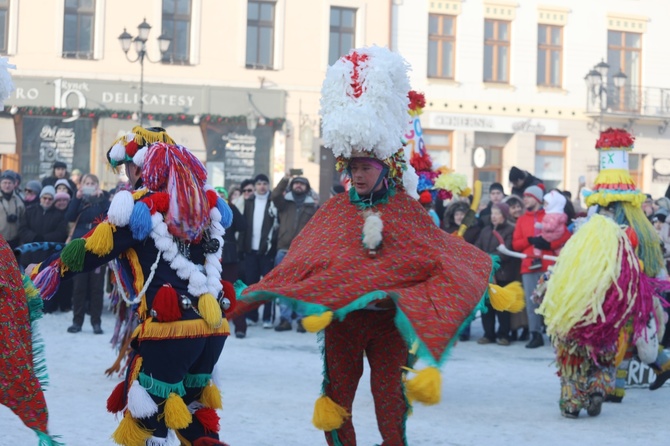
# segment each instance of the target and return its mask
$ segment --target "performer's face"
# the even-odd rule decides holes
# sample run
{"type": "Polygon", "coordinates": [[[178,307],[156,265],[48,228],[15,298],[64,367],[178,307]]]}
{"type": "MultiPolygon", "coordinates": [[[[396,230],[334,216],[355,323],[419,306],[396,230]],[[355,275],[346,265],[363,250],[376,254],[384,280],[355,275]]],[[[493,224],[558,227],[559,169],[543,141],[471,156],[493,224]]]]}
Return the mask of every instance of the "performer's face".
{"type": "Polygon", "coordinates": [[[354,158],[350,161],[349,166],[352,184],[359,196],[367,195],[382,188],[384,182],[380,182],[375,188],[375,182],[376,184],[382,170],[381,166],[376,162],[365,159],[354,158]]]}
{"type": "Polygon", "coordinates": [[[131,162],[127,162],[125,165],[126,174],[128,177],[130,184],[134,187],[141,176],[141,171],[138,166],[131,162]]]}

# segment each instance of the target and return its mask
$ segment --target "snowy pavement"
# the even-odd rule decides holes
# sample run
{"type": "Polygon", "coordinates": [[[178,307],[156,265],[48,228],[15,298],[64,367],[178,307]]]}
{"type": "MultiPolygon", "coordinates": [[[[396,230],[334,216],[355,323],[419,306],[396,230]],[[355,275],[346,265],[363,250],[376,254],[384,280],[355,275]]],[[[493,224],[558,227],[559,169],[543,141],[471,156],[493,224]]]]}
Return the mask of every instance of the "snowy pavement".
{"type": "MultiPolygon", "coordinates": [[[[552,349],[548,346],[533,350],[525,349],[521,341],[508,347],[476,344],[482,332],[480,320],[473,322],[473,340],[458,344],[443,369],[443,403],[430,407],[417,406],[407,422],[408,440],[411,446],[522,445],[606,444],[610,446],[638,444],[665,444],[670,403],[670,384],[652,393],[646,388],[630,388],[622,404],[605,403],[600,417],[590,418],[584,414],[577,421],[561,417],[558,408],[559,382],[555,374],[552,349]]],[[[311,425],[313,404],[320,391],[322,363],[315,334],[291,332],[280,333],[250,326],[246,340],[228,339],[219,363],[222,369],[224,410],[220,413],[222,438],[232,446],[259,446],[282,445],[309,446],[326,444],[322,434],[311,425]]],[[[71,322],[71,313],[46,315],[40,322],[40,330],[45,339],[50,380],[46,395],[50,411],[50,430],[70,446],[113,445],[110,436],[117,424],[115,416],[106,412],[105,400],[120,378],[107,378],[103,373],[116,357],[109,344],[114,319],[108,312],[103,315],[104,336],[93,335],[88,321],[80,334],[65,333],[71,322]]],[[[353,413],[359,445],[370,446],[380,443],[366,368],[356,399],[353,413]]],[[[36,437],[7,408],[0,406],[0,446],[29,446],[37,444],[36,437]]]]}

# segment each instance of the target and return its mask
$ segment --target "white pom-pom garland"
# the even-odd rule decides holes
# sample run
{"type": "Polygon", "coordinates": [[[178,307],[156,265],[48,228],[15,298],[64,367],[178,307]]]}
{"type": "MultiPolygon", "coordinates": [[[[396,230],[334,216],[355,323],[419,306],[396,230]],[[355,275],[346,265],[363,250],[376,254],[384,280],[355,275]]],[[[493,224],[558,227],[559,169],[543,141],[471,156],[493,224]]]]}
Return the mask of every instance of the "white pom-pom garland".
{"type": "Polygon", "coordinates": [[[143,147],[137,151],[133,158],[133,163],[139,167],[143,167],[144,161],[148,150],[147,147],[143,147]]]}
{"type": "Polygon", "coordinates": [[[126,153],[125,151],[125,147],[121,142],[117,142],[111,149],[109,155],[112,160],[117,161],[123,161],[125,158],[126,153]]]}
{"type": "Polygon", "coordinates": [[[132,195],[129,191],[121,191],[116,193],[110,204],[108,212],[108,221],[117,226],[123,227],[129,224],[134,205],[134,199],[132,195]]]}

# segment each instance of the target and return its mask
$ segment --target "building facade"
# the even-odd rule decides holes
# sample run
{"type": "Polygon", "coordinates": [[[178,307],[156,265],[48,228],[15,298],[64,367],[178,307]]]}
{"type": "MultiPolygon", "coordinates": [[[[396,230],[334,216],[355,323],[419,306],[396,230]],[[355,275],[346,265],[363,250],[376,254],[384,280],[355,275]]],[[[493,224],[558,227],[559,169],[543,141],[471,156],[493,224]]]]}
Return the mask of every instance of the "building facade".
{"type": "Polygon", "coordinates": [[[3,169],[15,169],[27,179],[48,175],[53,161],[64,160],[70,167],[99,174],[108,187],[118,179],[105,168],[105,152],[118,136],[138,123],[164,127],[180,143],[190,148],[206,163],[213,183],[231,186],[256,173],[269,173],[277,182],[288,168],[299,168],[315,184],[319,184],[319,91],[327,66],[352,47],[375,44],[386,46],[390,40],[391,4],[386,0],[101,0],[0,0],[0,53],[17,66],[13,76],[17,88],[0,117],[0,155],[3,169]],[[125,54],[120,43],[122,35],[128,38],[128,50],[125,54]],[[160,40],[171,39],[166,52],[161,51],[160,40]],[[131,63],[143,56],[143,63],[131,63]]]}
{"type": "Polygon", "coordinates": [[[598,171],[598,157],[594,147],[599,128],[625,127],[636,136],[635,148],[630,159],[631,172],[641,189],[658,197],[664,194],[670,180],[670,131],[666,131],[670,120],[670,64],[666,55],[667,25],[670,21],[670,9],[663,0],[614,0],[603,2],[524,0],[394,0],[392,10],[392,48],[403,54],[413,67],[411,78],[414,89],[425,92],[427,103],[422,119],[425,142],[436,163],[447,166],[487,183],[498,181],[506,185],[510,167],[515,166],[530,171],[550,185],[576,193],[581,182],[591,184],[598,171]]]}

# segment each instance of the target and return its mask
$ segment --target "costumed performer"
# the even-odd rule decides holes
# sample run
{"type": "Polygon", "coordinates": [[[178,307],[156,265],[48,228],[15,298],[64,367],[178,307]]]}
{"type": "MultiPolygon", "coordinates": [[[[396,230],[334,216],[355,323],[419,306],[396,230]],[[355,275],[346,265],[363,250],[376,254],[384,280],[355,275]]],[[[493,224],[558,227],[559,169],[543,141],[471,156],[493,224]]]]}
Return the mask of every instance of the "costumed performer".
{"type": "MultiPolygon", "coordinates": [[[[600,171],[595,181],[593,190],[584,193],[587,206],[597,206],[605,209],[617,224],[631,227],[638,241],[636,253],[642,263],[643,270],[646,276],[659,280],[652,281],[657,291],[654,296],[654,307],[660,335],[659,340],[663,337],[664,324],[658,315],[662,308],[661,303],[665,302],[659,297],[664,287],[669,286],[659,237],[642,209],[646,196],[638,190],[629,172],[628,165],[629,153],[634,149],[634,137],[623,129],[609,128],[603,132],[596,144],[596,148],[599,152],[600,171]]],[[[628,376],[628,366],[635,352],[635,343],[620,344],[620,351],[625,351],[618,367],[615,392],[607,396],[608,401],[621,402],[625,392],[625,386],[628,376]]],[[[662,345],[659,345],[657,358],[652,361],[644,361],[651,367],[656,377],[649,387],[650,391],[658,389],[670,378],[670,358],[664,350],[662,345]]],[[[626,334],[622,334],[622,340],[630,339],[630,326],[626,334]]]]}
{"type": "MultiPolygon", "coordinates": [[[[615,392],[615,369],[628,345],[636,346],[638,354],[644,362],[651,363],[657,360],[658,345],[654,297],[656,284],[644,272],[635,251],[638,244],[638,235],[632,227],[622,226],[613,218],[612,205],[627,200],[635,206],[641,195],[631,180],[627,182],[628,170],[624,160],[632,146],[631,138],[625,145],[608,143],[601,156],[601,162],[614,159],[618,163],[617,182],[605,187],[606,180],[610,182],[613,174],[604,165],[596,182],[603,191],[598,199],[603,203],[595,208],[598,212],[579,228],[563,249],[551,273],[539,287],[546,290],[543,297],[539,291],[537,298],[542,300],[538,311],[544,318],[547,330],[556,349],[558,372],[561,382],[561,397],[558,403],[563,416],[576,419],[583,408],[591,416],[599,415],[603,400],[615,392]]],[[[612,136],[608,132],[602,134],[597,146],[601,148],[601,142],[612,136]]]]}
{"type": "Polygon", "coordinates": [[[43,344],[37,333],[36,321],[42,317],[43,302],[39,293],[28,277],[21,274],[15,257],[7,242],[0,236],[0,316],[0,339],[5,340],[0,348],[0,403],[13,411],[27,427],[31,428],[38,436],[40,446],[51,446],[60,445],[48,432],[48,412],[42,386],[47,380],[47,372],[43,354],[43,344]]]}
{"type": "Polygon", "coordinates": [[[438,367],[455,341],[460,327],[468,319],[486,291],[492,269],[490,257],[459,238],[450,236],[439,229],[417,201],[407,193],[416,191],[416,178],[407,164],[401,141],[407,127],[408,90],[407,65],[400,55],[375,46],[353,50],[329,67],[322,87],[321,110],[325,145],[334,151],[338,169],[348,172],[352,186],[348,193],[336,195],[325,203],[296,238],[284,260],[258,283],[244,290],[234,314],[239,314],[277,297],[305,316],[302,323],[308,331],[319,332],[323,342],[324,376],[322,395],[315,404],[313,424],[323,430],[329,445],[356,445],[356,439],[351,417],[352,405],[366,354],[371,370],[371,385],[379,429],[385,445],[407,445],[405,424],[412,402],[438,403],[441,386],[438,367]],[[406,367],[411,366],[416,356],[430,365],[410,381],[405,381],[406,367]]]}
{"type": "Polygon", "coordinates": [[[58,256],[54,256],[41,263],[35,281],[46,295],[52,294],[60,281],[78,273],[91,270],[111,261],[119,291],[127,305],[136,307],[141,322],[132,336],[133,354],[128,366],[126,379],[117,385],[106,403],[110,412],[123,414],[123,418],[112,437],[117,444],[133,446],[164,446],[175,434],[182,443],[195,446],[223,445],[218,436],[219,418],[215,410],[221,408],[221,395],[211,376],[230,330],[223,311],[234,301],[234,289],[220,281],[222,237],[232,218],[230,208],[206,182],[206,168],[188,149],[175,143],[162,128],[145,129],[138,126],[115,142],[106,155],[113,168],[123,165],[136,192],[120,191],[113,198],[106,219],[82,238],[71,241],[58,256]]]}

